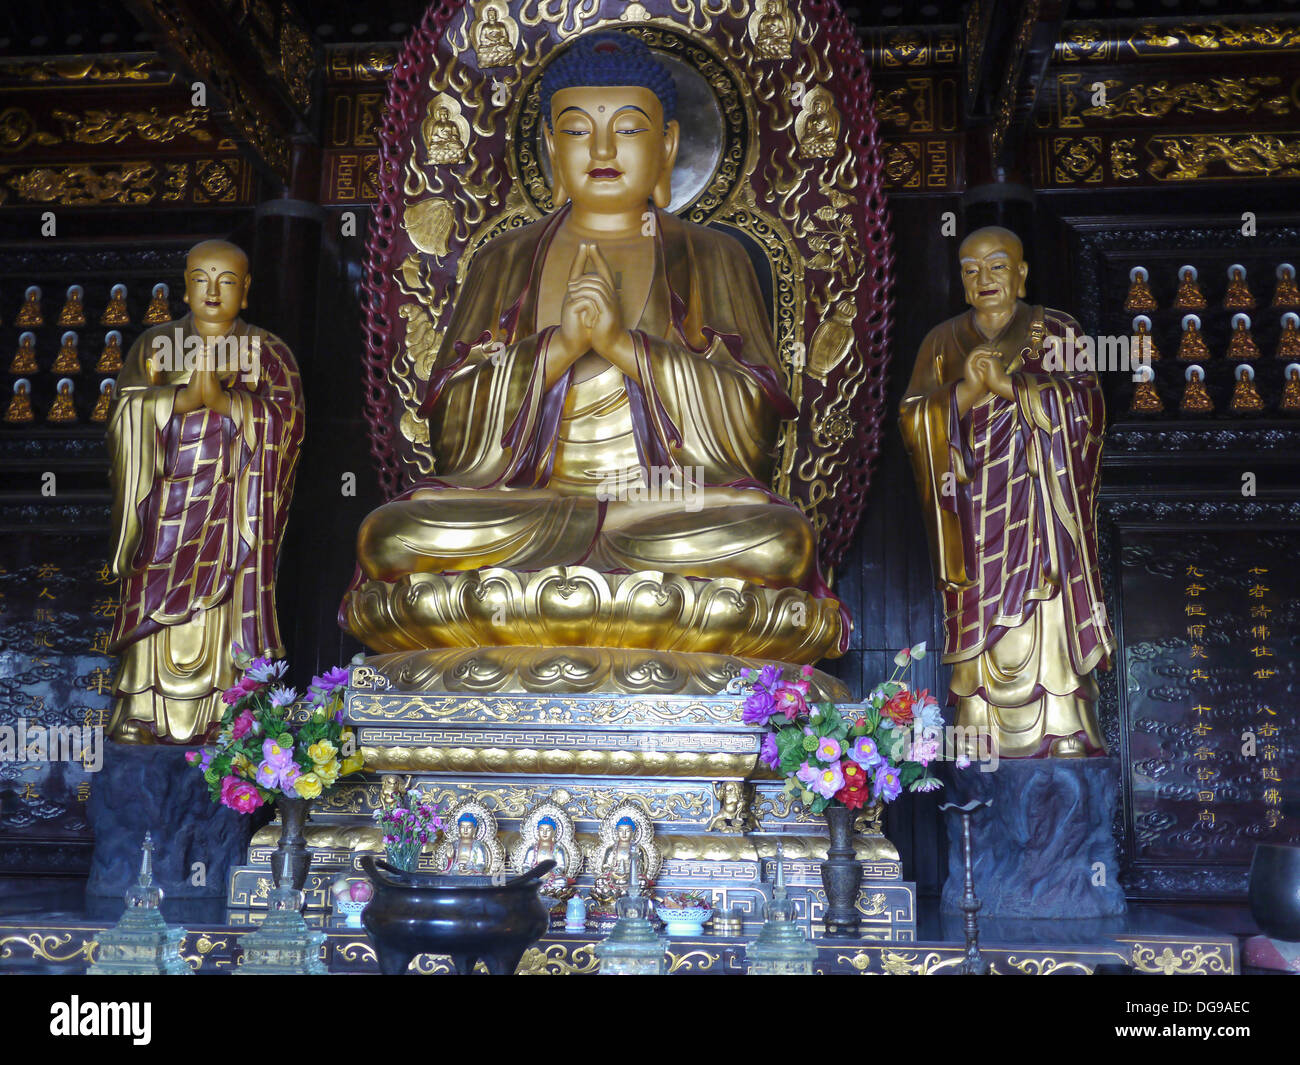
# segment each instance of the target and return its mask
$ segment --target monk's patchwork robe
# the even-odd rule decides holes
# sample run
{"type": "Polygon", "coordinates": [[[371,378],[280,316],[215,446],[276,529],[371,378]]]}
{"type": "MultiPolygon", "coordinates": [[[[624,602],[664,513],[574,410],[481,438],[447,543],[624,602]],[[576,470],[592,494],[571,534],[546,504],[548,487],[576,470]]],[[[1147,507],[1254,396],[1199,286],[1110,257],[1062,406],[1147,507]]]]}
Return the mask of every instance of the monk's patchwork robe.
{"type": "Polygon", "coordinates": [[[176,347],[195,335],[191,317],[149,329],[135,342],[123,366],[107,431],[113,486],[113,571],[120,579],[120,602],[108,650],[121,658],[110,734],[128,721],[141,721],[161,739],[177,743],[200,742],[222,716],[221,692],[233,684],[232,642],[253,654],[283,654],[275,610],[274,588],[277,556],[285,526],[303,429],[303,398],[297,366],[287,345],[266,331],[238,321],[232,334],[251,350],[254,336],[261,345],[253,372],[225,374],[231,405],[229,418],[203,407],[184,414],[174,413],[176,396],[192,375],[176,347]],[[163,365],[150,355],[161,336],[175,356],[163,365]]]}
{"type": "Polygon", "coordinates": [[[1091,754],[1105,748],[1094,716],[1097,693],[1093,669],[1106,666],[1115,643],[1105,615],[1098,570],[1095,521],[1104,417],[1102,394],[1093,372],[1053,372],[1048,337],[1080,336],[1080,327],[1066,315],[1021,303],[999,337],[984,338],[971,310],[938,326],[924,340],[901,410],[901,426],[918,487],[945,613],[945,663],[953,666],[949,703],[958,709],[958,725],[990,727],[1005,758],[1046,755],[1054,738],[1078,736],[1091,754]],[[959,418],[955,394],[967,354],[980,344],[995,347],[1014,385],[1014,403],[991,393],[959,418]]]}

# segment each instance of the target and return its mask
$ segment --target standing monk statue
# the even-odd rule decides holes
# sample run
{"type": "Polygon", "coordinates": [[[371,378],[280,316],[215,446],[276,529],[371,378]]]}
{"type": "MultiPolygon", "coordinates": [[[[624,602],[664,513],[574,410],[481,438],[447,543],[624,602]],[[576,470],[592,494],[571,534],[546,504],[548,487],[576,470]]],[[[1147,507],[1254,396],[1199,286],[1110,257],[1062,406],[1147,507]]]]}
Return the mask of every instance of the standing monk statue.
{"type": "Polygon", "coordinates": [[[283,654],[273,600],[277,557],[289,508],[304,419],[300,379],[292,353],[278,337],[240,320],[251,280],[246,254],[233,244],[215,240],[198,243],[188,254],[185,279],[188,316],[145,331],[132,347],[118,379],[118,396],[107,428],[113,490],[113,570],[121,581],[121,599],[109,649],[121,658],[109,735],[118,742],[201,744],[214,733],[224,709],[220,694],[234,682],[232,643],[256,655],[283,654]]]}
{"type": "Polygon", "coordinates": [[[1095,519],[1104,416],[1102,393],[1093,372],[1053,372],[1062,362],[1048,354],[1056,337],[1066,347],[1082,330],[1069,315],[1024,303],[1026,271],[1021,241],[1009,230],[988,226],[969,235],[959,250],[961,275],[970,310],[935,327],[923,341],[901,410],[901,427],[918,486],[945,611],[945,663],[953,666],[949,703],[957,708],[957,725],[988,729],[1001,757],[1073,757],[1106,753],[1096,718],[1095,667],[1106,668],[1115,643],[1105,616],[1098,570],[1095,519]]]}

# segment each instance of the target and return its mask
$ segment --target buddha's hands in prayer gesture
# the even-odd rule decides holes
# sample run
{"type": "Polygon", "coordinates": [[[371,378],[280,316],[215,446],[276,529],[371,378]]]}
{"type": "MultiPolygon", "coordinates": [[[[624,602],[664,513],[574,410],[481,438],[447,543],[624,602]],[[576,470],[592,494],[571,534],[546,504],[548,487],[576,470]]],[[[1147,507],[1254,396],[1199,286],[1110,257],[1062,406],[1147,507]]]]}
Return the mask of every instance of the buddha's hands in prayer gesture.
{"type": "Polygon", "coordinates": [[[194,370],[189,381],[177,394],[174,409],[175,413],[184,414],[204,406],[224,416],[229,416],[231,409],[230,399],[223,386],[216,365],[216,353],[214,345],[207,343],[206,337],[200,363],[194,370]]]}
{"type": "Polygon", "coordinates": [[[966,357],[963,368],[963,378],[957,385],[958,412],[963,416],[988,393],[994,393],[1007,400],[1014,400],[1014,392],[1011,380],[1002,366],[999,353],[993,348],[982,344],[972,349],[966,357]]]}
{"type": "Polygon", "coordinates": [[[582,242],[575,255],[565,296],[561,309],[558,340],[561,351],[558,358],[548,360],[547,385],[552,383],[590,349],[634,379],[639,379],[632,339],[623,322],[623,314],[609,265],[595,243],[582,242]]]}

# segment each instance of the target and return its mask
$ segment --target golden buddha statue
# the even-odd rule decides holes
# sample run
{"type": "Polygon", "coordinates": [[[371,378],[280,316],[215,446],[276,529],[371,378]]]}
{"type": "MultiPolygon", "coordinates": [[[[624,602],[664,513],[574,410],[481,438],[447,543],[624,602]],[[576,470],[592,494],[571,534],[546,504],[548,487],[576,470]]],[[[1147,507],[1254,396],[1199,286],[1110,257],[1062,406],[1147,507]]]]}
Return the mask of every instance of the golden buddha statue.
{"type": "Polygon", "coordinates": [[[1132,327],[1134,332],[1134,345],[1135,358],[1148,363],[1153,363],[1161,360],[1161,355],[1150,331],[1152,326],[1151,319],[1145,315],[1139,315],[1133,319],[1132,327]]]}
{"type": "Polygon", "coordinates": [[[169,290],[167,284],[159,283],[154,286],[152,291],[151,300],[143,320],[144,325],[154,325],[169,322],[172,318],[169,301],[169,290]]]}
{"type": "Polygon", "coordinates": [[[513,65],[515,58],[515,48],[512,43],[509,30],[496,7],[490,6],[483,11],[483,21],[477,28],[475,40],[475,52],[479,67],[484,68],[513,65]]]}
{"type": "Polygon", "coordinates": [[[73,398],[74,390],[74,384],[72,380],[66,377],[59,380],[56,387],[56,396],[45,419],[48,424],[60,424],[64,425],[77,423],[78,419],[73,398]]]}
{"type": "Polygon", "coordinates": [[[83,300],[84,292],[82,286],[74,284],[67,289],[65,302],[58,319],[58,325],[63,326],[84,327],[86,323],[86,317],[83,300]]]}
{"type": "Polygon", "coordinates": [[[607,904],[627,894],[632,884],[633,853],[637,855],[637,877],[639,890],[643,893],[651,886],[662,864],[663,855],[654,839],[654,829],[644,810],[631,800],[624,800],[607,812],[600,823],[598,841],[588,849],[588,869],[594,879],[592,897],[607,904]]]}
{"type": "Polygon", "coordinates": [[[489,856],[486,848],[475,837],[479,822],[471,813],[465,812],[458,817],[456,838],[452,848],[449,865],[444,871],[459,874],[482,874],[487,871],[489,856]]]}
{"type": "Polygon", "coordinates": [[[368,515],[358,533],[358,576],[340,611],[348,629],[377,651],[464,647],[642,649],[665,655],[717,651],[804,663],[841,650],[849,625],[817,569],[815,532],[803,512],[767,488],[780,419],[794,416],[759,285],[744,249],[726,234],[682,221],[666,211],[679,140],[672,76],[640,40],[614,32],[578,38],[548,66],[540,87],[557,209],[543,220],[501,234],[478,251],[459,290],[422,406],[435,456],[436,476],[368,515]],[[746,644],[751,624],[721,605],[696,611],[704,590],[722,588],[763,630],[746,644]],[[464,574],[484,574],[475,600],[456,591],[464,574]],[[553,579],[558,583],[539,609],[532,591],[553,579]],[[612,602],[629,611],[616,622],[602,622],[612,602]]]}
{"type": "Polygon", "coordinates": [[[1185,265],[1179,269],[1179,285],[1174,305],[1176,309],[1187,310],[1194,310],[1203,309],[1208,305],[1198,283],[1198,274],[1196,268],[1190,265],[1185,265]]]}
{"type": "Polygon", "coordinates": [[[807,94],[801,113],[795,122],[795,130],[801,157],[832,157],[838,148],[838,119],[831,100],[823,89],[815,89],[807,94]]]}
{"type": "Polygon", "coordinates": [[[24,378],[19,378],[13,384],[13,394],[6,411],[5,423],[17,425],[30,424],[35,421],[35,414],[32,407],[30,391],[30,381],[24,378]]]}
{"type": "Polygon", "coordinates": [[[109,374],[114,374],[120,371],[122,367],[121,333],[116,330],[110,330],[105,337],[105,345],[96,365],[95,372],[109,374]]]}
{"type": "Polygon", "coordinates": [[[1247,284],[1245,268],[1237,263],[1228,268],[1228,275],[1229,281],[1223,304],[1224,308],[1230,310],[1252,310],[1256,305],[1256,301],[1247,284]]]}
{"type": "Polygon", "coordinates": [[[494,815],[477,799],[465,799],[455,805],[447,814],[448,829],[434,851],[433,862],[442,872],[457,875],[490,875],[504,871],[504,853],[497,835],[497,823],[494,815]]]}
{"type": "Polygon", "coordinates": [[[1115,642],[1106,618],[1098,568],[1095,518],[1105,409],[1096,374],[1066,361],[1064,372],[1053,369],[1054,353],[1083,331],[1069,315],[1022,302],[1028,269],[1019,237],[1004,228],[990,227],[974,231],[960,246],[960,271],[970,310],[935,327],[923,341],[901,409],[901,428],[921,497],[936,579],[945,601],[945,663],[953,666],[948,702],[957,709],[957,725],[989,731],[1000,757],[1071,757],[1106,753],[1094,710],[1098,694],[1093,669],[1106,666],[1115,642]]]}
{"type": "Polygon", "coordinates": [[[1260,358],[1260,350],[1250,330],[1251,322],[1250,317],[1243,313],[1239,313],[1232,318],[1232,330],[1226,356],[1229,360],[1242,361],[1252,361],[1260,358]]]}
{"type": "Polygon", "coordinates": [[[303,401],[297,368],[289,349],[275,335],[240,320],[251,280],[245,252],[226,241],[203,241],[191,249],[186,260],[185,299],[191,310],[183,319],[146,330],[131,347],[119,378],[107,432],[113,490],[111,566],[121,581],[120,603],[108,649],[122,662],[115,682],[110,737],[118,742],[202,744],[214,733],[225,708],[221,695],[235,680],[232,643],[255,656],[282,656],[274,599],[277,556],[286,520],[303,428],[303,401]]]}
{"type": "Polygon", "coordinates": [[[42,296],[42,291],[38,286],[32,285],[25,289],[24,302],[15,319],[14,325],[18,327],[38,328],[44,324],[43,314],[40,303],[42,296]]]}
{"type": "Polygon", "coordinates": [[[129,324],[130,319],[126,300],[128,291],[126,285],[119,283],[112,286],[109,301],[99,319],[99,324],[107,326],[117,326],[129,324]]]}
{"type": "Polygon", "coordinates": [[[61,345],[51,370],[54,374],[79,375],[82,371],[78,350],[78,337],[75,332],[69,331],[64,333],[61,339],[61,345]]]}
{"type": "Polygon", "coordinates": [[[1189,362],[1201,362],[1208,361],[1211,356],[1207,345],[1200,331],[1200,318],[1193,314],[1187,314],[1182,321],[1182,333],[1176,358],[1180,361],[1189,362]]]}
{"type": "Polygon", "coordinates": [[[1232,413],[1247,414],[1263,413],[1265,405],[1255,385],[1255,372],[1253,367],[1248,364],[1244,364],[1236,368],[1236,381],[1233,394],[1228,408],[1232,413]]]}
{"type": "Polygon", "coordinates": [[[1297,284],[1295,268],[1289,262],[1278,265],[1276,272],[1277,281],[1272,302],[1273,307],[1281,309],[1295,309],[1300,310],[1300,288],[1297,284]]]}
{"type": "Polygon", "coordinates": [[[1198,365],[1188,366],[1185,372],[1185,384],[1180,406],[1182,412],[1196,415],[1213,413],[1213,402],[1204,384],[1204,369],[1198,365]]]}
{"type": "Polygon", "coordinates": [[[114,379],[109,378],[100,383],[100,393],[90,419],[94,423],[106,423],[113,398],[115,383],[114,379]]]}
{"type": "Polygon", "coordinates": [[[39,372],[35,348],[35,334],[27,330],[19,336],[19,346],[9,366],[9,374],[27,374],[39,372]]]}
{"type": "Polygon", "coordinates": [[[1124,310],[1131,313],[1136,312],[1150,312],[1158,309],[1158,304],[1148,284],[1149,274],[1145,267],[1135,265],[1130,272],[1130,285],[1124,305],[1124,310]]]}
{"type": "Polygon", "coordinates": [[[430,104],[429,113],[421,127],[429,161],[435,164],[447,164],[459,162],[463,159],[466,147],[460,130],[452,119],[452,111],[446,106],[435,102],[430,104]]]}
{"type": "Polygon", "coordinates": [[[1129,409],[1131,413],[1144,414],[1152,414],[1164,412],[1164,403],[1158,392],[1154,383],[1154,372],[1150,366],[1138,367],[1135,375],[1138,379],[1135,386],[1129,409]]]}
{"type": "Polygon", "coordinates": [[[1293,363],[1285,368],[1286,378],[1280,408],[1284,413],[1293,414],[1300,413],[1300,363],[1293,363]]]}
{"type": "Polygon", "coordinates": [[[762,5],[762,13],[759,17],[755,37],[755,49],[758,56],[764,59],[778,59],[790,57],[791,36],[788,16],[779,0],[767,0],[762,5]]]}
{"type": "Polygon", "coordinates": [[[1292,312],[1288,312],[1281,317],[1281,331],[1276,352],[1276,358],[1283,361],[1291,361],[1300,360],[1300,316],[1292,312]]]}

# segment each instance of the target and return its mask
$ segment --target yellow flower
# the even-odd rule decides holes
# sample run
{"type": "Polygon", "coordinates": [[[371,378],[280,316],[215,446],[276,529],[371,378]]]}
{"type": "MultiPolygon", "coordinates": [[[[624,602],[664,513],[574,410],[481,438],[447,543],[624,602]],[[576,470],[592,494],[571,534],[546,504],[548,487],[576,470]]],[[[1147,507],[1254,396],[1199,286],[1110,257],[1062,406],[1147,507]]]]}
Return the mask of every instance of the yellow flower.
{"type": "Polygon", "coordinates": [[[232,756],[232,770],[236,773],[244,775],[247,779],[254,779],[256,774],[256,769],[248,758],[242,754],[237,753],[232,756]]]}
{"type": "Polygon", "coordinates": [[[308,753],[313,762],[318,765],[328,763],[334,760],[337,750],[332,742],[326,739],[322,739],[308,748],[308,753]]]}
{"type": "Polygon", "coordinates": [[[351,755],[343,759],[340,770],[340,775],[347,775],[358,771],[364,767],[364,759],[359,749],[351,755]]]}
{"type": "Polygon", "coordinates": [[[326,787],[332,786],[338,778],[340,770],[339,764],[337,760],[332,759],[326,763],[317,763],[314,768],[315,775],[319,777],[323,785],[326,787]]]}
{"type": "Polygon", "coordinates": [[[295,784],[295,789],[299,797],[309,799],[317,797],[322,793],[322,780],[314,771],[300,775],[295,784]]]}

